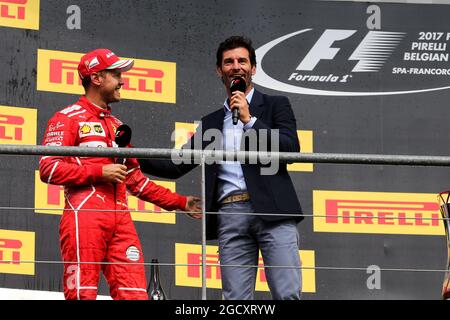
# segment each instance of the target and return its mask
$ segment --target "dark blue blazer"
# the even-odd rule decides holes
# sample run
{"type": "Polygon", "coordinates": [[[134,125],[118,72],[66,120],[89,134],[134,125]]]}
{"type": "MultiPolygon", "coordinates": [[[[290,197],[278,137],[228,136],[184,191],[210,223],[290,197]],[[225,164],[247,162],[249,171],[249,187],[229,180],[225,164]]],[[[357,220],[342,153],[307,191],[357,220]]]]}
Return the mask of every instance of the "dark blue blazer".
{"type": "MultiPolygon", "coordinates": [[[[301,214],[302,210],[294,187],[287,170],[287,163],[280,163],[278,172],[273,175],[261,175],[261,170],[264,166],[268,167],[271,165],[253,164],[241,164],[250,199],[256,213],[274,213],[278,215],[260,216],[266,221],[277,221],[285,219],[292,219],[288,214],[301,214]]],[[[248,142],[245,137],[253,135],[259,138],[259,133],[264,133],[269,139],[267,145],[271,145],[270,138],[272,129],[279,129],[279,152],[300,152],[300,147],[297,135],[296,120],[288,98],[283,96],[270,96],[255,90],[250,105],[250,114],[257,119],[252,128],[245,132],[242,139],[248,142]]],[[[175,165],[171,160],[139,159],[141,170],[145,173],[160,177],[175,179],[195,168],[198,164],[181,164],[175,165]]],[[[204,149],[213,141],[202,141],[203,133],[209,129],[216,129],[222,132],[224,116],[224,107],[201,118],[201,133],[199,129],[194,135],[182,148],[189,149],[194,149],[196,145],[200,146],[204,149]],[[195,144],[195,139],[200,139],[201,144],[195,144]]],[[[205,166],[206,211],[215,213],[219,207],[217,200],[217,182],[218,164],[210,164],[205,166]]],[[[217,239],[217,214],[207,215],[207,239],[217,239]]],[[[245,151],[255,151],[252,143],[243,143],[245,151]]],[[[303,217],[294,217],[297,222],[301,221],[303,217]]],[[[222,146],[221,141],[217,141],[218,145],[222,146]]]]}

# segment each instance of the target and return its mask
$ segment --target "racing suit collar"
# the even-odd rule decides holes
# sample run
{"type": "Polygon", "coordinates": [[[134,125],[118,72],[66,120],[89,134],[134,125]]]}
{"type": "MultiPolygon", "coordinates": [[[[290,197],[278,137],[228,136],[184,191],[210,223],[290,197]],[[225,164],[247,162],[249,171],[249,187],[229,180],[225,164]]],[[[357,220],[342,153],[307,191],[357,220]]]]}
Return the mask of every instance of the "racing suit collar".
{"type": "Polygon", "coordinates": [[[84,107],[90,112],[98,117],[102,118],[111,114],[111,108],[108,104],[107,109],[105,109],[100,107],[96,105],[90,101],[84,96],[85,95],[81,96],[78,102],[78,103],[84,107]]]}

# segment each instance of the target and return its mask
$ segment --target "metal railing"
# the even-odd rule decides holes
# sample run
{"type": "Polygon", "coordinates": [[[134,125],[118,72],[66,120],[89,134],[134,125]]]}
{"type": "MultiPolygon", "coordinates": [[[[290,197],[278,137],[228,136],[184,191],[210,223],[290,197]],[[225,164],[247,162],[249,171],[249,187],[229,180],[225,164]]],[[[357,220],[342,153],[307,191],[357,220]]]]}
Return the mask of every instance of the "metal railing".
{"type": "Polygon", "coordinates": [[[138,148],[100,148],[78,147],[61,147],[26,145],[0,145],[0,155],[49,155],[95,157],[150,158],[171,159],[172,157],[179,158],[191,158],[204,161],[210,158],[218,158],[233,161],[241,161],[270,160],[277,159],[281,161],[345,164],[391,165],[430,166],[450,166],[450,156],[434,156],[400,155],[358,154],[328,153],[301,153],[279,152],[259,152],[253,151],[245,152],[241,151],[201,150],[138,148]]]}

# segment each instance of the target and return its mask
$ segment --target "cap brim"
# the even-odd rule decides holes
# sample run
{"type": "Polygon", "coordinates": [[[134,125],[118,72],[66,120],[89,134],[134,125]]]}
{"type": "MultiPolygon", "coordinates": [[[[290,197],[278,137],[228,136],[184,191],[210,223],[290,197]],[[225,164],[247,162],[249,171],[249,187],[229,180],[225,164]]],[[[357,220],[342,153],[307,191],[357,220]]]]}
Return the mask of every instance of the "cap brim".
{"type": "Polygon", "coordinates": [[[134,63],[134,60],[130,60],[120,60],[114,63],[106,69],[108,70],[117,69],[121,71],[121,72],[125,72],[129,70],[133,67],[134,63]]]}

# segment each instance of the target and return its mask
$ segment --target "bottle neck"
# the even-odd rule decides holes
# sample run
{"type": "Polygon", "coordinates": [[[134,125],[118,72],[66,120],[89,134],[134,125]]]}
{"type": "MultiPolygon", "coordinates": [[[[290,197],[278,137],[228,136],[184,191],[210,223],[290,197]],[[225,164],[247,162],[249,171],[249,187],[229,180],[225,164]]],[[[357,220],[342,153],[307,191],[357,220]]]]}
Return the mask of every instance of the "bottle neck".
{"type": "Polygon", "coordinates": [[[159,269],[159,265],[153,265],[152,271],[152,275],[151,275],[153,283],[159,285],[160,285],[159,269]]]}
{"type": "Polygon", "coordinates": [[[159,265],[157,259],[152,259],[151,275],[151,279],[152,283],[156,286],[157,284],[159,287],[160,283],[159,265]]]}

